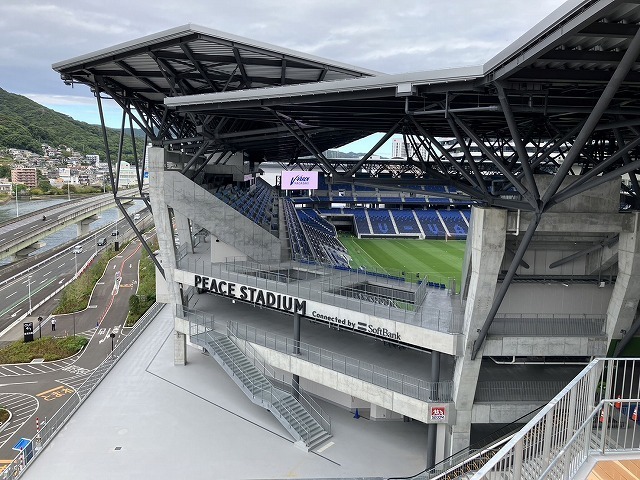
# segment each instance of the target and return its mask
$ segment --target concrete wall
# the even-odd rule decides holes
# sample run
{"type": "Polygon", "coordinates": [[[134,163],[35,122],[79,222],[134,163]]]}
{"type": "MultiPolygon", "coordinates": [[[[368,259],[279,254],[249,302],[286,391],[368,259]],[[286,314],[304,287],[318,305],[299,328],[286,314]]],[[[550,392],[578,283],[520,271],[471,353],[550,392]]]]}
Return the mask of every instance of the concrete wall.
{"type": "Polygon", "coordinates": [[[512,283],[498,311],[499,314],[504,313],[573,314],[594,314],[605,315],[610,298],[614,286],[608,285],[601,288],[595,284],[570,284],[566,287],[559,283],[549,284],[525,283],[512,283]]]}
{"type": "Polygon", "coordinates": [[[264,360],[268,364],[280,370],[295,374],[310,381],[366,401],[399,414],[404,415],[425,423],[446,423],[455,419],[452,403],[425,402],[372,384],[311,363],[294,356],[278,352],[255,344],[251,344],[264,360]],[[443,422],[434,422],[430,416],[430,406],[445,406],[447,417],[443,422]]]}
{"type": "Polygon", "coordinates": [[[280,240],[210,193],[178,172],[165,172],[164,176],[163,197],[165,203],[179,213],[206,229],[223,242],[232,245],[249,257],[257,261],[267,262],[280,260],[281,246],[280,240]]]}

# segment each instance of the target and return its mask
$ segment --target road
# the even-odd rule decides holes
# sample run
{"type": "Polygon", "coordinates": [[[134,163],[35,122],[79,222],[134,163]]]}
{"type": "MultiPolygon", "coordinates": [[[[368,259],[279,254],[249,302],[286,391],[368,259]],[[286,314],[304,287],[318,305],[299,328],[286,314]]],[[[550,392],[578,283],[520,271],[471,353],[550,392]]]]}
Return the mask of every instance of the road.
{"type": "MultiPolygon", "coordinates": [[[[58,361],[10,365],[0,365],[0,405],[10,410],[13,415],[8,424],[0,433],[0,471],[19,453],[11,448],[22,438],[33,438],[36,433],[36,417],[41,423],[50,417],[75,393],[75,389],[110,353],[112,348],[128,333],[129,329],[124,327],[130,296],[137,291],[139,258],[142,250],[140,242],[135,240],[110,261],[103,276],[98,282],[90,298],[88,308],[75,314],[57,315],[56,332],[52,331],[50,317],[46,318],[40,330],[35,323],[35,337],[53,335],[58,336],[73,335],[74,331],[90,340],[83,352],[70,358],[58,361]]],[[[58,281],[64,280],[75,268],[73,256],[64,255],[49,265],[43,265],[39,275],[32,274],[32,282],[37,285],[33,290],[43,291],[58,281]],[[66,274],[55,270],[68,270],[66,274]]],[[[18,289],[24,290],[24,280],[11,283],[18,289]]],[[[22,324],[13,328],[12,335],[21,334],[22,324]]],[[[1,299],[12,289],[0,290],[1,299]]],[[[53,309],[55,304],[47,307],[53,309]]]]}
{"type": "MultiPolygon", "coordinates": [[[[50,296],[65,283],[73,279],[77,271],[81,271],[94,254],[99,254],[115,242],[130,236],[130,226],[124,221],[120,221],[118,227],[119,233],[118,237],[112,235],[113,226],[108,226],[82,240],[78,241],[75,245],[82,245],[82,253],[74,254],[72,245],[55,254],[51,254],[41,261],[38,266],[26,274],[13,271],[0,271],[0,328],[0,332],[4,332],[7,328],[26,315],[29,321],[33,321],[36,327],[38,317],[47,318],[56,305],[50,302],[39,308],[37,306],[50,296]],[[97,238],[107,238],[107,244],[103,246],[97,246],[97,238]]],[[[30,264],[29,260],[25,260],[25,267],[30,264]]],[[[139,222],[147,217],[143,215],[139,222]]]]}

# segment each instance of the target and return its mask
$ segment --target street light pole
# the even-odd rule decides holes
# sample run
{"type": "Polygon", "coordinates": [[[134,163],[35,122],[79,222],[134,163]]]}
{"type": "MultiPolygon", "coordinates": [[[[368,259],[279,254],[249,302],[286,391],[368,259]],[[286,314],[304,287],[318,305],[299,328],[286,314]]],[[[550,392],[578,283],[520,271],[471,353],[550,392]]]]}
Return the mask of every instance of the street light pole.
{"type": "Polygon", "coordinates": [[[18,185],[16,182],[15,186],[16,202],[16,217],[20,216],[19,215],[18,197],[18,185]]]}
{"type": "Polygon", "coordinates": [[[75,275],[77,278],[78,273],[77,258],[77,253],[74,252],[75,268],[75,275]]]}
{"type": "Polygon", "coordinates": [[[31,290],[31,275],[29,275],[28,278],[28,291],[29,309],[28,314],[30,315],[32,311],[32,307],[31,290]]]}
{"type": "Polygon", "coordinates": [[[70,176],[68,183],[67,182],[68,188],[68,200],[70,200],[70,186],[71,178],[70,176]]]}

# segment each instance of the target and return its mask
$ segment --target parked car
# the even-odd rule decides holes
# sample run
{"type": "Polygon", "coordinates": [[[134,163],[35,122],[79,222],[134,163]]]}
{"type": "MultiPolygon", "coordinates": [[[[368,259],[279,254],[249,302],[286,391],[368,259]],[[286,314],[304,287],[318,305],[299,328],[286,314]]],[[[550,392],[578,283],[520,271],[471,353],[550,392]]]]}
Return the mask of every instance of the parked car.
{"type": "Polygon", "coordinates": [[[78,254],[82,253],[83,249],[82,245],[75,245],[73,248],[72,253],[77,254],[78,254]]]}

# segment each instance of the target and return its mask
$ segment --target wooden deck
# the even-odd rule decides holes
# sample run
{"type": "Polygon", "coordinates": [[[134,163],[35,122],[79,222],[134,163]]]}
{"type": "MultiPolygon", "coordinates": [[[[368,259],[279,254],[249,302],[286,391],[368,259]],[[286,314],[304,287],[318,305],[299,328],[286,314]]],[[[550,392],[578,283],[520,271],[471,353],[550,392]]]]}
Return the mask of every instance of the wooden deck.
{"type": "Polygon", "coordinates": [[[632,460],[608,460],[598,461],[591,471],[587,478],[589,480],[629,480],[640,479],[640,459],[634,459],[632,460]]]}

